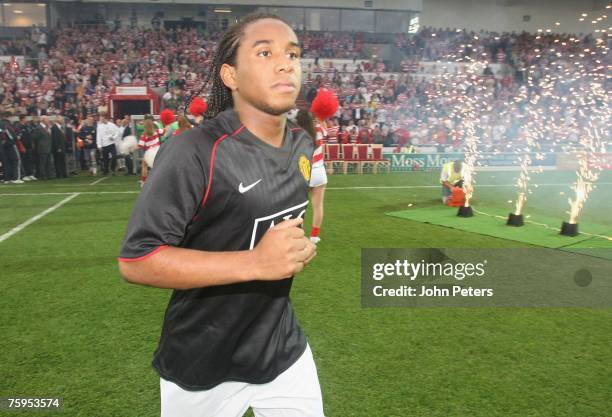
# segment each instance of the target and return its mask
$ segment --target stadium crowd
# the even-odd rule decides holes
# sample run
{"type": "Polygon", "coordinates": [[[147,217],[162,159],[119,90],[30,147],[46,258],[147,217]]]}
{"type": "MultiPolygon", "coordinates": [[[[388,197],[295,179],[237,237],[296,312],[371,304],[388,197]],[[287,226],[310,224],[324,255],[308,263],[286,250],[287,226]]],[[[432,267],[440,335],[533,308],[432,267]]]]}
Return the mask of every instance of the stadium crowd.
{"type": "Polygon", "coordinates": [[[461,114],[466,101],[478,102],[476,116],[471,120],[482,151],[513,151],[525,140],[526,129],[538,129],[543,131],[539,138],[541,150],[560,150],[579,141],[582,128],[591,122],[589,112],[582,112],[578,95],[586,90],[594,75],[605,76],[605,62],[609,63],[604,41],[588,36],[545,33],[527,34],[470,33],[460,30],[425,28],[412,38],[404,35],[396,37],[396,45],[408,52],[399,73],[379,73],[383,68],[357,66],[353,74],[331,68],[319,68],[307,73],[305,84],[308,90],[307,98],[312,97],[318,87],[332,88],[341,100],[341,108],[333,125],[338,127],[339,137],[332,128],[332,140],[383,143],[387,146],[410,144],[435,146],[440,151],[458,151],[464,143],[467,135],[466,119],[461,114]],[[467,72],[472,67],[478,71],[475,78],[469,80],[467,72]],[[484,61],[498,66],[494,74],[493,65],[469,64],[484,61]]]}
{"type": "MultiPolygon", "coordinates": [[[[329,122],[329,141],[380,143],[400,149],[408,145],[432,145],[441,150],[459,150],[466,137],[466,126],[458,115],[457,102],[477,94],[481,107],[475,122],[476,135],[486,149],[512,149],[522,139],[521,128],[528,125],[529,119],[524,103],[544,92],[539,83],[554,65],[559,77],[549,88],[553,96],[569,98],[581,81],[567,82],[577,70],[571,57],[576,56],[582,71],[600,71],[602,55],[595,52],[599,41],[591,36],[544,33],[477,33],[453,29],[435,29],[424,27],[415,35],[398,35],[392,42],[406,54],[399,68],[390,68],[386,62],[367,60],[363,34],[299,33],[305,58],[315,58],[305,69],[303,91],[306,102],[311,101],[320,87],[333,89],[342,103],[335,118],[329,122]],[[484,59],[501,65],[495,74],[489,65],[476,75],[483,88],[468,87],[461,93],[449,94],[449,86],[465,74],[465,62],[484,59]],[[319,58],[351,58],[354,65],[337,67],[320,65],[319,58]],[[528,70],[532,83],[526,84],[528,70]],[[423,65],[429,61],[440,61],[431,65],[423,65]]],[[[106,105],[113,86],[124,84],[150,86],[162,96],[162,107],[182,112],[193,95],[207,93],[200,90],[204,75],[212,58],[216,39],[194,29],[167,29],[159,28],[114,30],[104,27],[83,26],[52,30],[47,33],[35,28],[29,40],[0,42],[0,54],[23,54],[30,58],[23,64],[13,59],[0,68],[0,111],[5,117],[63,115],[67,123],[61,123],[65,137],[68,128],[78,131],[88,117],[97,117],[99,109],[106,105]]],[[[550,94],[538,102],[541,109],[557,119],[543,139],[547,148],[578,141],[579,127],[587,121],[566,99],[554,101],[550,94]]],[[[2,144],[11,154],[14,143],[3,134],[2,144]]]]}

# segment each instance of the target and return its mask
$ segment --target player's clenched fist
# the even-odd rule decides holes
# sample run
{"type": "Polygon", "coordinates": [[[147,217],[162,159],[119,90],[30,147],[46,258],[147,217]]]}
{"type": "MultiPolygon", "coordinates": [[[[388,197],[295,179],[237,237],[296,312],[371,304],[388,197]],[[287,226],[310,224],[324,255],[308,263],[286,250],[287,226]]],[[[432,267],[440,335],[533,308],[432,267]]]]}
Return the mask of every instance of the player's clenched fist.
{"type": "Polygon", "coordinates": [[[299,272],[313,259],[316,254],[316,246],[305,235],[303,229],[299,227],[302,224],[303,218],[286,220],[271,228],[266,232],[253,251],[257,279],[266,280],[275,280],[287,278],[299,272]]]}

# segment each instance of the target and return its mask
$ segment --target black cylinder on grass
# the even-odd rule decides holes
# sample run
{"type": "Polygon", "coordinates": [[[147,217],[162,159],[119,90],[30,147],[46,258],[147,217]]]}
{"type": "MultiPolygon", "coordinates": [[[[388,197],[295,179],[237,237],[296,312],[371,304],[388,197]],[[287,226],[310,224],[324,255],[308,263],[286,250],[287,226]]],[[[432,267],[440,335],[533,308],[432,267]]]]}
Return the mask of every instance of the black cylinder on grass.
{"type": "Polygon", "coordinates": [[[523,215],[519,214],[509,213],[509,215],[507,221],[507,225],[517,227],[519,227],[524,225],[523,215]]]}
{"type": "Polygon", "coordinates": [[[457,216],[462,217],[473,217],[474,214],[471,206],[461,206],[458,211],[457,216]]]}
{"type": "Polygon", "coordinates": [[[579,234],[578,229],[578,225],[577,223],[573,224],[571,224],[567,222],[563,222],[561,227],[560,234],[562,235],[569,236],[573,237],[578,235],[579,234]]]}

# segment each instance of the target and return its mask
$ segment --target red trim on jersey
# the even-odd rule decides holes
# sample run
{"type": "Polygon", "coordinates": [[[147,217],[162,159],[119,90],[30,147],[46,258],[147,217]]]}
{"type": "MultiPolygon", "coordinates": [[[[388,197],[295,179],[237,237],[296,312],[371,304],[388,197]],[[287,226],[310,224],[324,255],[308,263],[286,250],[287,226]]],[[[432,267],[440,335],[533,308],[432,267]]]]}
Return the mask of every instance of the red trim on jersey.
{"type": "Polygon", "coordinates": [[[315,154],[313,158],[313,164],[324,159],[324,155],[321,153],[317,153],[319,154],[315,154]]]}
{"type": "Polygon", "coordinates": [[[169,247],[168,245],[161,245],[156,248],[152,251],[145,255],[139,257],[133,258],[126,258],[120,257],[117,259],[121,262],[135,262],[143,260],[148,258],[160,251],[169,247]]]}
{"type": "Polygon", "coordinates": [[[206,191],[201,204],[200,205],[200,209],[204,206],[206,202],[211,188],[213,177],[214,164],[216,153],[217,147],[219,143],[228,137],[228,134],[225,134],[217,139],[214,144],[211,156],[211,163],[209,173],[209,180],[206,191]]]}
{"type": "Polygon", "coordinates": [[[231,134],[231,136],[234,136],[240,133],[245,127],[244,125],[241,125],[236,131],[231,134]]]}
{"type": "MultiPolygon", "coordinates": [[[[214,166],[217,148],[220,143],[228,137],[232,137],[240,133],[246,126],[242,125],[230,135],[226,134],[220,137],[215,141],[212,152],[211,157],[210,169],[209,174],[209,179],[206,191],[204,197],[200,206],[200,210],[204,206],[208,198],[211,188],[213,180],[214,166]]],[[[194,219],[198,216],[196,215],[194,219]]]]}
{"type": "Polygon", "coordinates": [[[298,127],[294,128],[291,128],[291,131],[296,131],[303,130],[302,128],[298,127]]]}

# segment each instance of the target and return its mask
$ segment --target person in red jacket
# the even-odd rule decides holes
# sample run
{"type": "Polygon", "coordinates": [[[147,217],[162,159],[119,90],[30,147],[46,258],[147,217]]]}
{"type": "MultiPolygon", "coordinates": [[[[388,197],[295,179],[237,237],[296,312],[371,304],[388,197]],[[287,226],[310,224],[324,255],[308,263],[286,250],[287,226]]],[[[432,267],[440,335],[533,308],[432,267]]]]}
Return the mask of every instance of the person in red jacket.
{"type": "Polygon", "coordinates": [[[348,144],[350,140],[350,135],[348,131],[346,130],[346,126],[340,126],[338,133],[338,142],[341,144],[348,144]]]}
{"type": "Polygon", "coordinates": [[[370,142],[370,132],[368,127],[364,126],[362,126],[359,131],[357,142],[359,144],[369,144],[370,142]]]}

